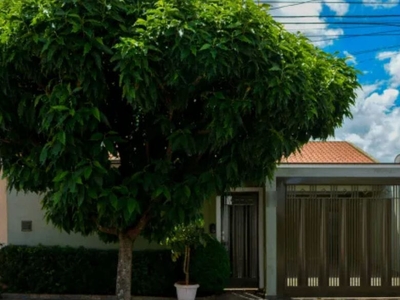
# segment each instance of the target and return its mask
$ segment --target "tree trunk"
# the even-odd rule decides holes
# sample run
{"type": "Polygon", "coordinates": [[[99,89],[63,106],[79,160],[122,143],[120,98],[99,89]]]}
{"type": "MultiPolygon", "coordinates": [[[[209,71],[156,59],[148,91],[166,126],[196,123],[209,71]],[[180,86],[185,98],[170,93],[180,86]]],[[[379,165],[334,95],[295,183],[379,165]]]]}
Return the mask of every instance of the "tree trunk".
{"type": "Polygon", "coordinates": [[[132,263],[132,259],[133,241],[128,235],[123,233],[119,233],[119,249],[118,264],[116,286],[116,292],[117,300],[131,300],[131,285],[132,263]]]}

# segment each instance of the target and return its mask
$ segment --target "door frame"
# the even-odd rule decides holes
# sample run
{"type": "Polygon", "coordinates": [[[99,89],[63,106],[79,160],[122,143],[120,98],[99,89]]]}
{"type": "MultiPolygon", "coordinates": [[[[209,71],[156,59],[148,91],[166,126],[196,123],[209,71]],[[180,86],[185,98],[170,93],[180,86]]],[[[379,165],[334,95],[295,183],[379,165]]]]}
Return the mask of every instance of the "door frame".
{"type": "MultiPolygon", "coordinates": [[[[264,188],[260,187],[241,187],[239,188],[230,189],[229,193],[247,193],[245,192],[254,193],[258,193],[258,245],[259,275],[259,283],[258,285],[259,289],[263,289],[265,284],[264,279],[265,274],[264,253],[265,246],[264,239],[264,232],[265,216],[264,209],[265,197],[264,188]]],[[[216,236],[217,240],[221,242],[222,221],[221,200],[221,196],[216,196],[216,236]]]]}

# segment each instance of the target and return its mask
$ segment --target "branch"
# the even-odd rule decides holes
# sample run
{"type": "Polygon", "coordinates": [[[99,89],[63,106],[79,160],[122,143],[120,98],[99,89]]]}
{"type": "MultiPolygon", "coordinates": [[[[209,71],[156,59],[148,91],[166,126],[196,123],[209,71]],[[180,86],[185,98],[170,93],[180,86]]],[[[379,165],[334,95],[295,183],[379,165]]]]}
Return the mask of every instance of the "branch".
{"type": "Polygon", "coordinates": [[[172,150],[171,141],[169,141],[168,144],[167,150],[166,152],[168,161],[171,161],[172,157],[172,150]]]}
{"type": "Polygon", "coordinates": [[[98,224],[97,229],[100,231],[104,233],[112,235],[116,235],[117,237],[118,233],[116,228],[106,228],[100,225],[99,226],[98,224]]]}
{"type": "MultiPolygon", "coordinates": [[[[172,157],[172,148],[171,141],[169,141],[168,144],[167,150],[166,152],[168,160],[171,161],[172,157]]],[[[166,101],[169,106],[169,121],[171,122],[173,118],[174,111],[171,107],[171,100],[168,98],[166,101]]]]}
{"type": "Polygon", "coordinates": [[[204,152],[200,154],[199,154],[196,159],[196,163],[198,163],[202,158],[204,154],[204,152]]]}
{"type": "Polygon", "coordinates": [[[101,225],[99,223],[96,218],[93,217],[92,220],[96,225],[98,230],[101,232],[112,235],[118,235],[118,230],[115,228],[110,228],[104,227],[101,225]]]}
{"type": "Polygon", "coordinates": [[[199,130],[197,133],[200,135],[204,135],[212,133],[211,132],[211,130],[199,130]]]}
{"type": "Polygon", "coordinates": [[[1,139],[0,138],[0,142],[10,144],[11,142],[9,140],[1,139]]]}
{"type": "Polygon", "coordinates": [[[148,140],[145,144],[146,149],[146,153],[147,163],[151,162],[150,161],[150,154],[149,143],[148,140]]]}
{"type": "Polygon", "coordinates": [[[203,76],[198,76],[194,82],[193,81],[192,85],[197,85],[201,80],[202,78],[203,80],[203,76]]]}
{"type": "Polygon", "coordinates": [[[127,232],[128,237],[133,241],[134,240],[139,236],[141,232],[144,228],[150,219],[150,206],[144,213],[140,219],[136,226],[129,228],[127,232]]]}

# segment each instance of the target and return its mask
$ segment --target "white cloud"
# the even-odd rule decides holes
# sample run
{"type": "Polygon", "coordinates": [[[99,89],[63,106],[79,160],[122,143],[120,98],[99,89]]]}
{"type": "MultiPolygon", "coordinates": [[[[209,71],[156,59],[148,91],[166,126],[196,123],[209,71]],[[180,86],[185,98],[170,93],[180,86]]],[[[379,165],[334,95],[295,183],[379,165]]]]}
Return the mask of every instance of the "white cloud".
{"type": "MultiPolygon", "coordinates": [[[[322,47],[333,44],[334,40],[344,33],[342,29],[338,28],[333,29],[328,27],[328,25],[325,20],[319,17],[323,9],[323,5],[326,5],[338,15],[343,15],[347,13],[349,6],[345,1],[334,1],[338,3],[330,3],[333,1],[325,0],[325,2],[312,2],[289,6],[280,4],[276,4],[272,5],[271,16],[279,16],[283,18],[276,18],[277,21],[283,23],[287,30],[293,32],[301,32],[310,38],[311,41],[316,45],[322,47]],[[302,18],[290,18],[293,16],[302,16],[302,18]],[[295,23],[293,24],[284,24],[286,23],[295,23]]],[[[296,0],[300,3],[302,0],[296,0]]]]}
{"type": "Polygon", "coordinates": [[[386,71],[391,77],[390,81],[392,85],[392,87],[396,87],[400,86],[400,51],[396,52],[390,51],[392,52],[382,52],[377,55],[377,59],[381,60],[385,60],[389,59],[389,62],[384,66],[386,71]]]}
{"type": "Polygon", "coordinates": [[[397,54],[397,52],[395,51],[384,51],[386,52],[381,52],[377,54],[376,58],[379,60],[383,60],[391,57],[397,54]]]}
{"type": "Polygon", "coordinates": [[[357,63],[355,56],[351,54],[347,51],[343,51],[343,52],[346,57],[348,62],[353,63],[355,66],[357,63]]]}
{"type": "Polygon", "coordinates": [[[378,90],[382,83],[376,84],[363,86],[363,90],[359,90],[356,103],[352,110],[353,115],[353,119],[346,119],[343,127],[337,130],[335,139],[348,141],[353,143],[377,159],[382,162],[393,162],[396,155],[400,153],[400,107],[395,107],[395,102],[399,96],[399,89],[388,88],[379,93],[378,90]]]}
{"type": "Polygon", "coordinates": [[[349,9],[349,4],[345,1],[337,1],[334,3],[327,0],[326,2],[325,0],[325,5],[326,5],[333,11],[338,15],[343,15],[347,13],[349,9]]]}
{"type": "Polygon", "coordinates": [[[363,0],[365,6],[372,7],[375,9],[385,8],[386,9],[392,8],[400,4],[400,0],[373,0],[375,1],[367,0],[363,0]],[[375,2],[373,3],[370,2],[375,2]]]}

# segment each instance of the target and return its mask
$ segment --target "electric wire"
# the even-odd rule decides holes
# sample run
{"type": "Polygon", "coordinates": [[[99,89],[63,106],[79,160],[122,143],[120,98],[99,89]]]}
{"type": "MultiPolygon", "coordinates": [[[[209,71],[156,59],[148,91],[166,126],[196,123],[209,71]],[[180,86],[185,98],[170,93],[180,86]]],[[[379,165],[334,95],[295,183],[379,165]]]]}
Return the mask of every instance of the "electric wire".
{"type": "MultiPolygon", "coordinates": [[[[276,7],[272,7],[268,9],[270,10],[275,10],[283,8],[295,6],[308,3],[316,1],[314,0],[309,0],[307,1],[298,2],[286,5],[276,7]]],[[[269,3],[262,1],[261,1],[259,1],[267,4],[269,3]]]]}
{"type": "Polygon", "coordinates": [[[396,27],[400,26],[400,21],[399,19],[399,23],[387,22],[357,22],[337,21],[333,21],[325,22],[321,21],[305,22],[279,22],[280,24],[287,25],[315,25],[319,24],[334,25],[377,25],[392,26],[396,26],[396,27]]]}
{"type": "MultiPolygon", "coordinates": [[[[364,4],[384,5],[390,5],[399,4],[400,2],[400,1],[387,3],[383,3],[378,1],[359,1],[355,0],[343,1],[336,1],[314,0],[313,2],[317,3],[338,4],[359,4],[366,5],[364,4]]],[[[300,2],[296,1],[272,0],[258,0],[256,1],[261,3],[268,4],[293,4],[298,3],[300,2]]],[[[306,2],[310,2],[312,1],[304,1],[306,2]]],[[[300,3],[301,5],[303,2],[300,3]]]]}
{"type": "Polygon", "coordinates": [[[385,15],[286,15],[272,16],[275,18],[316,18],[314,17],[323,18],[400,18],[400,14],[387,14],[385,15]]]}
{"type": "Polygon", "coordinates": [[[382,47],[371,49],[364,50],[356,52],[353,52],[352,55],[361,55],[376,52],[384,51],[388,49],[390,49],[399,48],[399,52],[400,50],[400,44],[395,44],[397,45],[385,46],[387,47],[382,47]]]}
{"type": "MultiPolygon", "coordinates": [[[[292,25],[296,26],[303,25],[321,25],[321,27],[311,27],[307,26],[304,30],[320,30],[335,29],[347,29],[354,30],[364,28],[369,29],[373,27],[400,27],[400,14],[361,15],[299,15],[301,16],[286,15],[274,16],[272,11],[272,17],[276,19],[281,25],[292,25]],[[312,18],[325,19],[322,21],[309,22],[289,21],[285,19],[304,19],[306,18],[312,18]],[[382,19],[379,21],[369,21],[369,19],[382,19]],[[351,21],[348,19],[361,19],[358,21],[351,21]],[[278,19],[283,19],[281,23],[278,19]]],[[[268,1],[257,1],[263,3],[272,5],[269,10],[273,11],[282,8],[296,6],[309,3],[336,4],[351,4],[384,6],[394,6],[400,4],[400,1],[389,3],[383,3],[375,1],[324,1],[318,0],[300,1],[270,0],[268,1]],[[272,4],[288,4],[278,6],[272,4]]],[[[349,38],[375,37],[394,36],[399,36],[399,30],[389,30],[385,31],[337,35],[333,34],[332,35],[304,34],[309,38],[313,38],[312,41],[317,43],[331,40],[349,38]],[[319,37],[324,38],[319,40],[314,39],[319,37]]],[[[400,44],[386,46],[370,49],[366,49],[351,53],[353,56],[364,55],[388,50],[398,48],[399,52],[391,53],[382,59],[388,59],[397,55],[400,53],[400,44]]],[[[377,59],[375,57],[358,61],[358,63],[363,63],[377,59]]]]}

